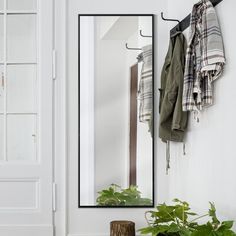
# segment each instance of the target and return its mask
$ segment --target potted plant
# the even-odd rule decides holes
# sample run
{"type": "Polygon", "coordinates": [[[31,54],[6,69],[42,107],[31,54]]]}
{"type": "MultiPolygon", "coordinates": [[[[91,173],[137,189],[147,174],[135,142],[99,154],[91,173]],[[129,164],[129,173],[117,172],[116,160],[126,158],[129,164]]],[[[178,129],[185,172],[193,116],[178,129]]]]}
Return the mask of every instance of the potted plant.
{"type": "Polygon", "coordinates": [[[153,236],[236,236],[236,233],[232,229],[233,221],[226,221],[220,222],[216,215],[216,209],[213,203],[210,203],[210,208],[207,214],[199,216],[196,213],[192,212],[187,202],[175,199],[172,201],[176,204],[172,205],[166,205],[165,203],[161,204],[156,207],[157,211],[150,211],[146,212],[145,216],[148,223],[148,227],[139,230],[143,235],[150,234],[153,236]],[[198,223],[198,220],[205,217],[211,218],[204,224],[198,223]],[[150,214],[151,219],[147,219],[147,214],[150,214]]]}

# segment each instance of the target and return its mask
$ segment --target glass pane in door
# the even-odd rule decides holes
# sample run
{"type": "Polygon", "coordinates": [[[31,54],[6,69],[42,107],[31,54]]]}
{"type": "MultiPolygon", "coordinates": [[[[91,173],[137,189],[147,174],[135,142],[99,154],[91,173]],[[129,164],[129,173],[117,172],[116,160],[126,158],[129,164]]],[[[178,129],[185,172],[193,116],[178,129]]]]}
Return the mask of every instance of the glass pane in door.
{"type": "Polygon", "coordinates": [[[7,18],[7,58],[8,62],[36,62],[36,15],[29,14],[27,15],[23,15],[25,14],[19,15],[16,14],[12,15],[8,15],[7,18]]]}
{"type": "Polygon", "coordinates": [[[36,65],[9,65],[7,68],[7,112],[31,112],[31,113],[36,111],[36,65]]]}
{"type": "Polygon", "coordinates": [[[0,11],[3,11],[4,9],[4,0],[0,0],[0,11]]]}
{"type": "Polygon", "coordinates": [[[4,159],[4,117],[1,113],[0,116],[0,161],[4,159]]]}
{"type": "Polygon", "coordinates": [[[7,0],[7,9],[10,10],[36,10],[37,6],[37,0],[7,0]]]}
{"type": "Polygon", "coordinates": [[[0,63],[3,62],[4,56],[4,16],[2,15],[0,15],[0,63]]]}
{"type": "Polygon", "coordinates": [[[0,65],[0,113],[3,113],[4,111],[4,88],[5,84],[4,75],[4,70],[3,65],[0,65]]]}
{"type": "Polygon", "coordinates": [[[34,115],[8,115],[7,118],[7,160],[12,161],[18,161],[23,160],[32,161],[36,160],[36,116],[34,115]]]}

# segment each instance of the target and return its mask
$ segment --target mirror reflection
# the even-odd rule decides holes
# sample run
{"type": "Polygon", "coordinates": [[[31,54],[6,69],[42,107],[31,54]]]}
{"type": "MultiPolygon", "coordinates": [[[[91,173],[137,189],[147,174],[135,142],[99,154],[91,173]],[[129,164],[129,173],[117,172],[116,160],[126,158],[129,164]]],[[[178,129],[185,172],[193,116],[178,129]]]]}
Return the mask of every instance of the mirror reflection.
{"type": "Polygon", "coordinates": [[[79,143],[79,207],[104,206],[153,206],[153,201],[153,86],[153,15],[93,15],[79,15],[79,143]]]}

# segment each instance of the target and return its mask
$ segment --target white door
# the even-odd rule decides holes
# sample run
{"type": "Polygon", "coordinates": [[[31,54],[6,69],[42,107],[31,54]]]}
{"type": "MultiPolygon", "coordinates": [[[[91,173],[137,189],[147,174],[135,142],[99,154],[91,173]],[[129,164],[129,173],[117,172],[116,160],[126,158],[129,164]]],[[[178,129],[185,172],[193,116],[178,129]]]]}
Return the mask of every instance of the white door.
{"type": "Polygon", "coordinates": [[[53,7],[52,0],[0,0],[0,236],[51,236],[53,232],[52,195],[52,98],[52,56],[53,33],[53,7]]]}

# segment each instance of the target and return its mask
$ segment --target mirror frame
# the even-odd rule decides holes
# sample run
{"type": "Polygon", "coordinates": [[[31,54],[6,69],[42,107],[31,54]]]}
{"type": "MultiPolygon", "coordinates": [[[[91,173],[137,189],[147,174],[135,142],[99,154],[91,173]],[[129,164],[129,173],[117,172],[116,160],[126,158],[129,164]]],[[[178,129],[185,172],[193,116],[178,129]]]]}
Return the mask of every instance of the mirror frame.
{"type": "Polygon", "coordinates": [[[78,14],[78,208],[153,208],[155,205],[155,157],[155,110],[156,112],[155,105],[155,65],[155,30],[154,24],[155,20],[155,15],[153,14],[78,14]],[[129,206],[111,206],[85,205],[81,205],[80,202],[80,148],[80,136],[81,138],[80,131],[80,17],[84,17],[82,16],[148,16],[152,18],[152,48],[153,52],[152,57],[152,84],[153,96],[152,100],[153,110],[153,115],[152,119],[153,119],[152,131],[153,135],[152,140],[152,205],[148,206],[141,206],[137,205],[129,206]]]}

